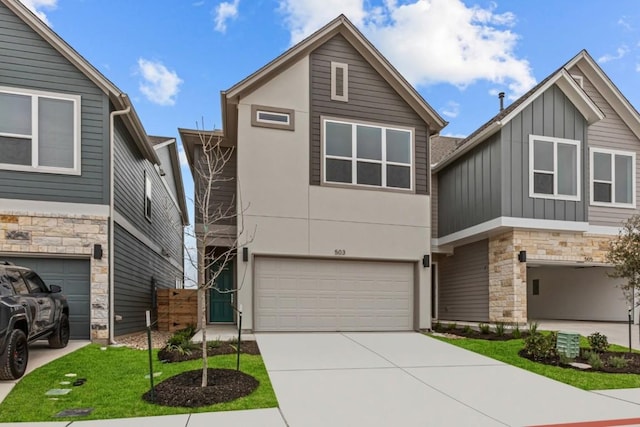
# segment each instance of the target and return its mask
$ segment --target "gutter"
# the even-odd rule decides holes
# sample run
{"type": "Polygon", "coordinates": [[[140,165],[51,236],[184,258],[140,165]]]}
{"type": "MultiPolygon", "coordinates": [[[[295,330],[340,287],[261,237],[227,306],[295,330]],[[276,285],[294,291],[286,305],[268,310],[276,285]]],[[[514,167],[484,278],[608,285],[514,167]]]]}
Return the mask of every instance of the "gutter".
{"type": "Polygon", "coordinates": [[[110,112],[109,132],[110,142],[109,157],[110,161],[109,172],[109,186],[110,190],[109,211],[109,302],[109,323],[108,327],[109,335],[108,339],[110,344],[116,344],[114,337],[114,324],[115,314],[114,310],[115,300],[115,270],[114,265],[115,259],[114,248],[115,250],[114,233],[114,228],[115,224],[114,217],[115,212],[114,205],[114,194],[115,190],[114,186],[115,176],[114,171],[115,121],[115,116],[124,115],[130,113],[132,107],[128,106],[127,108],[110,112]]]}

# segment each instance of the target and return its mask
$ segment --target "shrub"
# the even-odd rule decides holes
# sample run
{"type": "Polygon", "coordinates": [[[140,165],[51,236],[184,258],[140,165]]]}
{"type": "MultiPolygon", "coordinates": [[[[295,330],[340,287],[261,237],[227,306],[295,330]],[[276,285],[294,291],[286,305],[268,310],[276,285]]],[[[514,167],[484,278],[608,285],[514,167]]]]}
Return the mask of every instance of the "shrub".
{"type": "Polygon", "coordinates": [[[525,339],[523,352],[530,358],[537,361],[557,357],[556,345],[557,339],[557,334],[553,332],[549,334],[534,333],[530,335],[525,339]]]}
{"type": "Polygon", "coordinates": [[[438,321],[436,321],[433,325],[433,330],[437,332],[442,331],[443,328],[441,323],[438,321]]]}
{"type": "Polygon", "coordinates": [[[464,334],[470,334],[472,331],[472,329],[470,325],[465,325],[462,330],[464,334]]]}
{"type": "Polygon", "coordinates": [[[600,355],[596,352],[589,352],[587,363],[594,369],[601,369],[603,365],[602,359],[601,359],[600,355]]]}
{"type": "Polygon", "coordinates": [[[561,365],[568,365],[574,361],[574,358],[571,358],[567,356],[564,354],[560,353],[559,356],[559,360],[561,365]]]}
{"type": "Polygon", "coordinates": [[[197,346],[191,342],[191,338],[195,335],[196,328],[192,325],[190,325],[185,328],[175,331],[173,335],[168,339],[166,348],[167,347],[169,350],[178,352],[181,354],[189,354],[192,349],[197,346]]]}
{"type": "Polygon", "coordinates": [[[530,322],[528,328],[529,335],[535,335],[537,332],[538,327],[538,323],[536,322],[530,322]]]}
{"type": "Polygon", "coordinates": [[[449,323],[447,326],[447,329],[450,330],[455,330],[457,327],[457,325],[454,321],[453,323],[449,323]]]}
{"type": "Polygon", "coordinates": [[[519,325],[516,321],[512,330],[511,334],[514,339],[518,339],[521,338],[521,331],[519,327],[519,325]]]}
{"type": "Polygon", "coordinates": [[[602,353],[608,350],[609,344],[606,336],[597,332],[596,332],[588,336],[588,341],[591,348],[595,352],[602,353]]]}
{"type": "Polygon", "coordinates": [[[505,323],[503,322],[496,322],[495,327],[495,331],[498,336],[503,336],[505,331],[505,323]]]}
{"type": "Polygon", "coordinates": [[[626,368],[628,365],[628,360],[623,356],[616,356],[609,358],[608,362],[612,367],[621,369],[622,368],[626,368]]]}
{"type": "Polygon", "coordinates": [[[489,334],[490,330],[490,325],[485,323],[479,323],[479,325],[478,326],[481,333],[482,334],[489,334]]]}

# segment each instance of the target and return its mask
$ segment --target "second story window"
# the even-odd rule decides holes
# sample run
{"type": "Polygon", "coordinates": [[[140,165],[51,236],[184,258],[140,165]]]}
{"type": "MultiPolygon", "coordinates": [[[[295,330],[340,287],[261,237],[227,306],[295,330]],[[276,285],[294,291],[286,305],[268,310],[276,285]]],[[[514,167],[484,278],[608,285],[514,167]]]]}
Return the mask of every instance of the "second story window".
{"type": "Polygon", "coordinates": [[[579,190],[580,186],[580,141],[531,135],[529,139],[529,160],[530,166],[529,183],[530,197],[569,200],[576,201],[580,200],[579,190]]]}
{"type": "Polygon", "coordinates": [[[0,87],[0,169],[80,175],[80,97],[78,96],[0,87]]]}
{"type": "Polygon", "coordinates": [[[145,217],[149,220],[151,220],[152,206],[152,186],[151,181],[146,171],[144,175],[145,181],[145,188],[144,209],[145,217]]]}
{"type": "Polygon", "coordinates": [[[635,153],[621,151],[596,148],[591,148],[591,175],[592,179],[591,186],[591,205],[612,206],[635,208],[635,153]]]}
{"type": "Polygon", "coordinates": [[[413,131],[408,129],[360,123],[355,123],[339,120],[323,119],[323,141],[324,163],[323,175],[325,183],[348,184],[363,186],[411,190],[413,189],[413,131]]]}
{"type": "Polygon", "coordinates": [[[348,102],[348,64],[345,63],[331,62],[331,99],[338,101],[348,102]]]}

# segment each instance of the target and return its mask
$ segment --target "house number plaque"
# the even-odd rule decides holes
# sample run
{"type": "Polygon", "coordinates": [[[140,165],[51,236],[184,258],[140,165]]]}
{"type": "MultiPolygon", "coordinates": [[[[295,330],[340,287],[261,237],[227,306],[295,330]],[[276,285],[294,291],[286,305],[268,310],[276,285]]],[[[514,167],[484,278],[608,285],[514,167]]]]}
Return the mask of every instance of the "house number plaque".
{"type": "Polygon", "coordinates": [[[344,249],[335,249],[334,251],[334,255],[338,256],[342,256],[346,255],[346,250],[344,249]]]}

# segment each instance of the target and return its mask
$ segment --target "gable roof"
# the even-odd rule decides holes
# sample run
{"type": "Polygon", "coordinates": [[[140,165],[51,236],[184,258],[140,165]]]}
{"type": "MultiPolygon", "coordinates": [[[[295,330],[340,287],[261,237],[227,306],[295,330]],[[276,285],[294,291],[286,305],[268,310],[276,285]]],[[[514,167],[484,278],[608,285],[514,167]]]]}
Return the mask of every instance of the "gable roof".
{"type": "MultiPolygon", "coordinates": [[[[568,72],[570,65],[575,58],[562,66],[488,121],[459,143],[457,149],[434,166],[433,170],[437,172],[456,159],[494,134],[552,86],[557,85],[586,119],[589,125],[604,118],[605,115],[568,72]]],[[[576,56],[580,57],[584,54],[588,55],[585,49],[576,56]]]]}
{"type": "Polygon", "coordinates": [[[464,138],[442,136],[438,135],[430,138],[430,148],[431,154],[430,158],[433,165],[438,163],[445,158],[457,148],[459,144],[464,138]]]}
{"type": "Polygon", "coordinates": [[[210,130],[189,129],[183,128],[178,128],[179,133],[193,178],[195,179],[196,175],[194,174],[195,160],[195,147],[198,145],[202,145],[204,141],[215,138],[221,138],[220,146],[229,146],[229,145],[223,135],[223,131],[218,129],[210,130]]]}
{"type": "Polygon", "coordinates": [[[221,96],[224,136],[234,142],[237,119],[237,109],[232,107],[242,98],[264,84],[338,34],[342,35],[371,65],[383,78],[402,98],[428,125],[433,134],[437,134],[447,123],[422,97],[391,64],[364,36],[342,13],[332,21],[255,72],[225,91],[221,91],[221,96]]]}
{"type": "Polygon", "coordinates": [[[171,137],[152,136],[148,136],[148,140],[152,144],[153,148],[157,153],[165,149],[169,156],[169,160],[170,164],[160,164],[160,168],[171,168],[173,179],[174,180],[173,184],[176,192],[175,196],[181,215],[183,225],[189,225],[188,211],[182,178],[179,155],[176,139],[171,137]]]}
{"type": "Polygon", "coordinates": [[[119,89],[49,27],[18,0],[0,0],[3,4],[70,62],[106,94],[117,110],[131,109],[129,113],[124,115],[123,121],[143,155],[152,163],[159,164],[160,162],[155,152],[147,139],[147,135],[141,122],[127,94],[119,89]]]}

